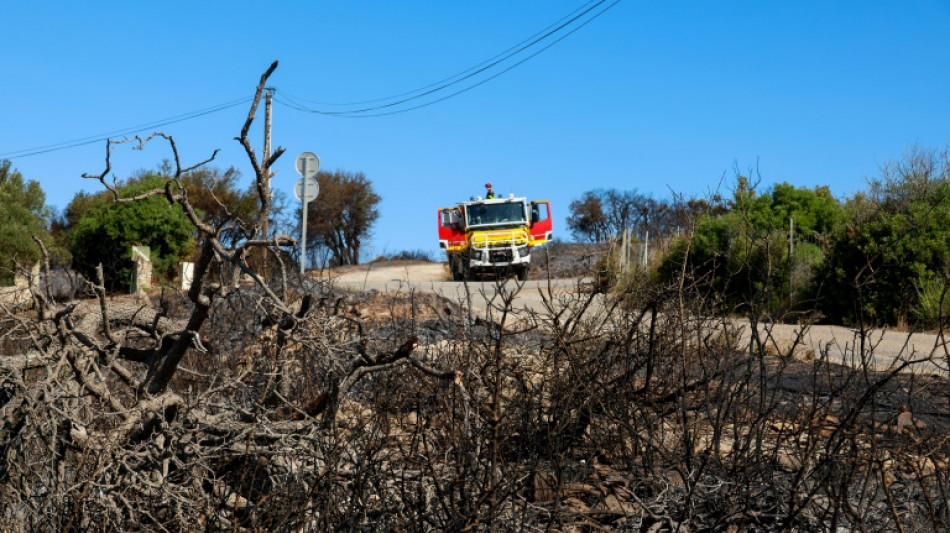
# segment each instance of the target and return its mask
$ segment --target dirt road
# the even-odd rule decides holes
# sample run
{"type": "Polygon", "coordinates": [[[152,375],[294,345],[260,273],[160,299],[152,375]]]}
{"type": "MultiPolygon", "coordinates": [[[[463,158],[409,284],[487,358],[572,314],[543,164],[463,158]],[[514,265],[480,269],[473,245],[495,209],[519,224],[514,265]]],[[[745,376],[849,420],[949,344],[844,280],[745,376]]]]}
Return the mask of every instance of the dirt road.
{"type": "Polygon", "coordinates": [[[340,284],[352,287],[364,283],[379,283],[405,281],[419,282],[442,281],[449,281],[451,278],[446,264],[417,261],[395,261],[393,262],[377,262],[354,266],[343,267],[324,272],[326,276],[340,284]]]}
{"type": "MultiPolygon", "coordinates": [[[[475,309],[485,310],[497,293],[498,285],[494,280],[476,281],[465,284],[451,281],[447,265],[443,263],[400,261],[347,267],[325,273],[324,277],[336,284],[353,290],[404,291],[414,290],[436,293],[455,301],[461,301],[470,296],[475,309]]],[[[787,324],[769,324],[758,326],[770,353],[786,353],[798,339],[795,356],[807,358],[827,354],[830,360],[855,366],[861,363],[861,336],[856,330],[844,327],[817,325],[804,329],[800,326],[787,324]]],[[[950,364],[950,347],[937,335],[930,333],[912,333],[889,330],[870,330],[864,340],[865,358],[872,368],[884,370],[900,361],[930,358],[928,362],[915,364],[913,368],[930,373],[947,375],[950,364]]],[[[583,280],[562,279],[558,280],[532,280],[525,282],[517,296],[515,306],[538,312],[545,311],[541,292],[563,294],[576,291],[585,284],[583,280]]],[[[748,323],[736,322],[737,326],[744,332],[741,342],[748,342],[750,330],[748,323]]],[[[510,289],[517,287],[515,280],[508,280],[505,286],[510,289]]]]}

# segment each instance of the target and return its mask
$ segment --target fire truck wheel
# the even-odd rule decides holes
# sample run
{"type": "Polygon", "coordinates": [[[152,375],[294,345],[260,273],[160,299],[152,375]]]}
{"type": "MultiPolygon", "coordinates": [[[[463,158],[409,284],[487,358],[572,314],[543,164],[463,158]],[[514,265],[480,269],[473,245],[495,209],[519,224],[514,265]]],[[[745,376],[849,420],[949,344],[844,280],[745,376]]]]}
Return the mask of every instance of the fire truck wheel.
{"type": "Polygon", "coordinates": [[[524,281],[528,280],[530,267],[528,265],[524,265],[517,268],[516,274],[518,281],[524,281]]]}
{"type": "Polygon", "coordinates": [[[451,260],[450,263],[450,268],[453,280],[457,282],[464,281],[467,277],[467,269],[457,260],[451,260]]]}

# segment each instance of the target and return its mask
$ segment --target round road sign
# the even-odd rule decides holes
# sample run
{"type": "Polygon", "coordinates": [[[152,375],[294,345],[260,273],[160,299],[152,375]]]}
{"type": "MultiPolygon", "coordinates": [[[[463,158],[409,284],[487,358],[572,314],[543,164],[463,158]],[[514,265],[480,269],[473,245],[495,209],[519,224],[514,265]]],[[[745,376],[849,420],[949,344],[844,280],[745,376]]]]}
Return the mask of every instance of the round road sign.
{"type": "MultiPolygon", "coordinates": [[[[319,185],[316,179],[309,177],[298,180],[294,188],[295,197],[299,200],[304,196],[304,180],[307,180],[306,202],[311,202],[318,196],[319,190],[319,185]]],[[[308,166],[308,172],[309,170],[309,164],[308,166]]]]}
{"type": "Polygon", "coordinates": [[[319,169],[320,163],[318,156],[311,152],[302,152],[296,160],[296,171],[306,178],[312,177],[316,175],[319,169]]]}

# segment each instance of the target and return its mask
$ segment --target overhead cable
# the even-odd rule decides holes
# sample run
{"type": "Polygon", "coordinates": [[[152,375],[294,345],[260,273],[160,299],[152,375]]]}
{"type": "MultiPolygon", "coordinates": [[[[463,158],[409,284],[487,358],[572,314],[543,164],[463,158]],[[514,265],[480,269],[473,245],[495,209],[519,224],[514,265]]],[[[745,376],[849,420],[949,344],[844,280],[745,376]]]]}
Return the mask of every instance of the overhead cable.
{"type": "Polygon", "coordinates": [[[145,123],[100,134],[47,145],[13,151],[0,154],[0,159],[13,159],[27,157],[76,147],[101,142],[114,137],[129,136],[138,133],[204,116],[225,110],[251,101],[254,97],[246,97],[198,110],[151,122],[145,123]]]}
{"type": "Polygon", "coordinates": [[[473,66],[447,77],[418,88],[388,96],[353,102],[335,102],[317,101],[290,94],[282,91],[290,100],[324,106],[352,106],[387,101],[418,93],[456,79],[477,69],[497,59],[502,58],[532,40],[554,28],[573,16],[580,11],[586,9],[591,3],[602,4],[603,0],[590,0],[558,20],[505,50],[473,66]]]}
{"type": "MultiPolygon", "coordinates": [[[[381,102],[389,103],[355,109],[339,111],[329,111],[315,108],[303,103],[311,101],[282,92],[275,94],[274,101],[290,109],[316,114],[348,118],[366,118],[398,114],[426,107],[460,95],[484,84],[512,70],[563,40],[602,15],[622,0],[615,0],[599,11],[594,11],[608,0],[590,0],[555,22],[515,45],[470,68],[431,84],[393,96],[343,104],[320,103],[320,105],[360,105],[381,102]],[[435,94],[474,78],[495,68],[558,34],[573,25],[569,30],[507,67],[456,91],[416,105],[396,109],[392,108],[435,94]],[[588,18],[580,20],[593,12],[588,18]]],[[[215,113],[249,102],[254,98],[250,96],[176,116],[124,128],[101,134],[45,145],[2,153],[0,159],[13,159],[33,156],[100,142],[120,136],[126,136],[215,113]]]]}
{"type": "Polygon", "coordinates": [[[621,1],[616,0],[577,25],[569,31],[525,58],[489,77],[451,94],[422,104],[387,112],[371,113],[369,112],[386,109],[428,96],[470,79],[500,64],[549,38],[577,21],[607,1],[600,0],[596,3],[536,38],[497,59],[482,63],[482,66],[456,79],[442,84],[411,97],[401,98],[395,101],[380,105],[345,111],[331,111],[319,109],[306,105],[282,91],[280,99],[275,97],[275,101],[291,109],[316,114],[351,118],[374,117],[402,113],[431,105],[461,94],[481,85],[509,71],[541,53],[602,15],[621,1]]]}

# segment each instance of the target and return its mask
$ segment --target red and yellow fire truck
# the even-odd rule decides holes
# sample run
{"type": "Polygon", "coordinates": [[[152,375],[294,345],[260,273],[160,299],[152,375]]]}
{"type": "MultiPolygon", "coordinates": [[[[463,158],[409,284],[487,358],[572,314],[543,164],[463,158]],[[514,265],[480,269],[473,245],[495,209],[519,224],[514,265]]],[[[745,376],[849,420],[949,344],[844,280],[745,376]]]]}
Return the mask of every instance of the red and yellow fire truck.
{"type": "Polygon", "coordinates": [[[489,182],[486,198],[479,197],[460,203],[455,207],[439,208],[438,213],[440,247],[446,250],[450,269],[454,280],[459,281],[465,280],[476,274],[491,273],[500,278],[513,274],[520,280],[527,279],[531,264],[531,253],[533,248],[551,240],[553,229],[550,207],[548,200],[530,201],[510,195],[506,198],[495,198],[489,182]]]}

